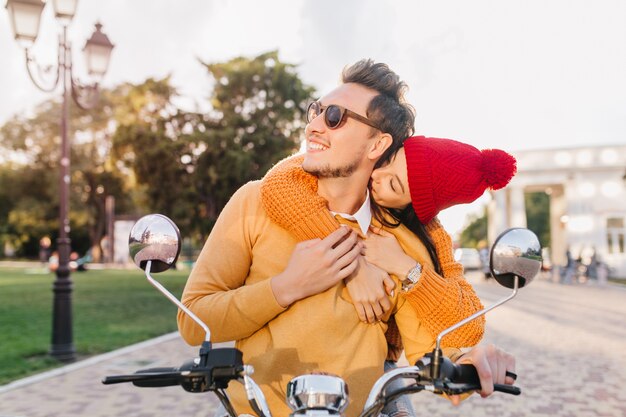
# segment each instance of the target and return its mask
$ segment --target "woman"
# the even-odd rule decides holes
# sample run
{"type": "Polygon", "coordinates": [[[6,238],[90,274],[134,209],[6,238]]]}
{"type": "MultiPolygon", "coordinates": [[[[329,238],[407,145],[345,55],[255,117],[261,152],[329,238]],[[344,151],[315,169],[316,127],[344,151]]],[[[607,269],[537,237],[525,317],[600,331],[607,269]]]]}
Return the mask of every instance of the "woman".
{"type": "MultiPolygon", "coordinates": [[[[504,151],[496,150],[480,151],[473,146],[452,140],[421,137],[408,138],[388,165],[378,168],[372,173],[371,194],[375,202],[387,209],[373,205],[375,223],[380,226],[366,240],[365,256],[369,262],[394,275],[402,282],[419,267],[421,274],[416,284],[401,295],[415,308],[420,319],[433,336],[483,307],[464,277],[462,266],[453,260],[451,239],[435,217],[439,211],[452,205],[474,201],[488,188],[497,189],[504,187],[515,173],[515,159],[504,151]],[[419,237],[427,252],[423,260],[411,259],[388,231],[398,227],[406,227],[419,237]]],[[[317,195],[317,179],[301,169],[302,156],[295,156],[284,160],[271,169],[263,180],[261,194],[264,207],[272,220],[286,229],[298,240],[323,238],[340,226],[328,210],[324,199],[317,195]]],[[[383,283],[364,283],[350,280],[346,286],[362,320],[372,321],[381,317],[379,304],[367,301],[374,292],[379,294],[383,283]]],[[[464,347],[473,346],[481,340],[484,328],[484,320],[476,320],[444,338],[443,345],[464,347]]],[[[395,357],[400,349],[396,332],[390,330],[388,337],[395,357]]]]}

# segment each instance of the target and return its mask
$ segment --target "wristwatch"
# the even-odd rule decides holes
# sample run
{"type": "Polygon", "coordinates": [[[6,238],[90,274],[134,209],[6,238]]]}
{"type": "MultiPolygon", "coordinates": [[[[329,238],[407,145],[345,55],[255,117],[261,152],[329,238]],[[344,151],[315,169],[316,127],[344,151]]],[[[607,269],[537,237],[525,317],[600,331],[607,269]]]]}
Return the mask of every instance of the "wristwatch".
{"type": "Polygon", "coordinates": [[[420,263],[416,263],[416,265],[408,271],[406,279],[402,281],[402,291],[406,292],[410,291],[418,282],[421,276],[422,271],[422,267],[420,263]]]}

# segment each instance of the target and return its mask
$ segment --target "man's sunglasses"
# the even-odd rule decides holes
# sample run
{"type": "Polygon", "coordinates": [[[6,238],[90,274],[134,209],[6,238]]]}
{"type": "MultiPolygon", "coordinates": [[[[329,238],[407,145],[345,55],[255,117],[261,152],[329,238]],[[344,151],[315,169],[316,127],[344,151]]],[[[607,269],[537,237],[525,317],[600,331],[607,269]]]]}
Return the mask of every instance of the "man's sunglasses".
{"type": "Polygon", "coordinates": [[[327,127],[331,129],[338,129],[346,117],[350,117],[376,129],[381,130],[376,124],[365,117],[358,114],[341,106],[333,104],[323,107],[319,101],[314,101],[309,104],[306,115],[307,123],[310,123],[323,112],[324,114],[324,121],[327,127]]]}

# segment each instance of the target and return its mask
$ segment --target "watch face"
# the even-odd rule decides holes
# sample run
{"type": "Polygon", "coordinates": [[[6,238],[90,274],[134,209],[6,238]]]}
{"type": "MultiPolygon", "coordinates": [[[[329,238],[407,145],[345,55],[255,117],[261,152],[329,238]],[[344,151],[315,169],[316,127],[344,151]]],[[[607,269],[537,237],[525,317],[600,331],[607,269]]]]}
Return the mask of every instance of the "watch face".
{"type": "Polygon", "coordinates": [[[404,291],[408,291],[418,282],[421,275],[421,271],[422,269],[421,264],[417,263],[415,267],[414,267],[408,272],[405,280],[403,281],[402,286],[404,291]]]}
{"type": "Polygon", "coordinates": [[[416,283],[419,279],[421,275],[421,265],[418,263],[416,266],[411,269],[407,275],[407,280],[408,278],[411,282],[416,283]]]}

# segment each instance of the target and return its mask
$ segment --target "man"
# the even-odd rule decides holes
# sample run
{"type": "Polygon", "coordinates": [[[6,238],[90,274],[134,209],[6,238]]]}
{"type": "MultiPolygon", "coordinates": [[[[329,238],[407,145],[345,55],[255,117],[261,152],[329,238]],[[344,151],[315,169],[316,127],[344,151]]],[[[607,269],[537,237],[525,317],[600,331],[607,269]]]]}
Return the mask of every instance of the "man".
{"type": "MultiPolygon", "coordinates": [[[[244,361],[255,368],[255,380],[261,387],[275,416],[289,414],[285,401],[285,387],[292,377],[306,373],[327,372],[341,376],[349,384],[351,401],[347,415],[358,415],[374,381],[382,374],[387,345],[385,338],[386,322],[393,313],[401,333],[408,359],[412,362],[433,348],[434,340],[395,291],[391,299],[392,309],[377,323],[365,323],[360,320],[347,294],[344,279],[355,273],[373,277],[388,274],[362,260],[358,235],[364,236],[369,226],[367,185],[375,165],[394,151],[410,133],[413,123],[412,111],[401,103],[404,85],[388,67],[368,60],[360,62],[344,70],[343,84],[321,99],[305,130],[307,149],[303,169],[318,176],[318,194],[326,200],[331,211],[353,216],[354,220],[322,240],[316,239],[298,243],[289,232],[270,221],[260,201],[260,181],[248,183],[235,193],[221,214],[199,257],[183,294],[183,303],[208,324],[215,342],[234,340],[244,355],[244,361]]],[[[462,361],[476,364],[483,387],[482,395],[490,395],[494,383],[514,383],[504,372],[515,371],[512,357],[493,347],[478,347],[463,356],[462,361]]],[[[198,345],[203,339],[202,330],[183,314],[178,314],[179,329],[187,342],[198,345]]],[[[241,388],[233,385],[228,391],[238,413],[251,412],[241,388]]],[[[410,248],[419,247],[419,239],[407,232],[399,232],[398,239],[410,248]]],[[[457,360],[461,353],[453,348],[444,353],[457,360]]]]}

